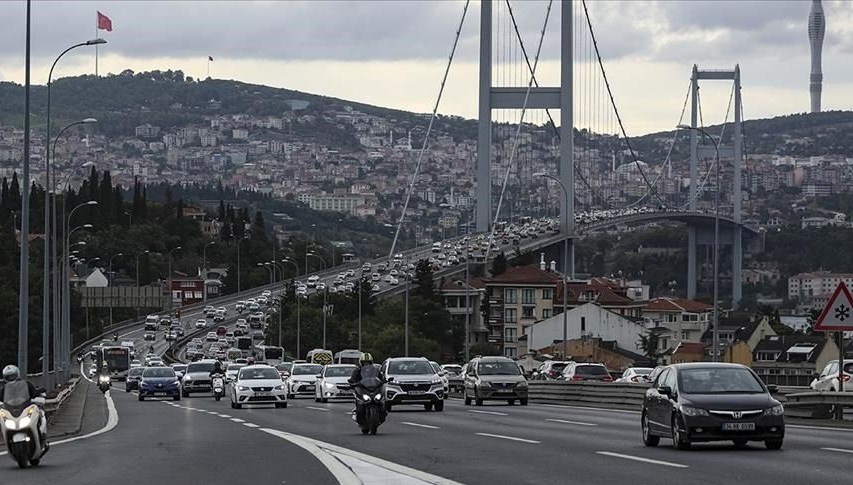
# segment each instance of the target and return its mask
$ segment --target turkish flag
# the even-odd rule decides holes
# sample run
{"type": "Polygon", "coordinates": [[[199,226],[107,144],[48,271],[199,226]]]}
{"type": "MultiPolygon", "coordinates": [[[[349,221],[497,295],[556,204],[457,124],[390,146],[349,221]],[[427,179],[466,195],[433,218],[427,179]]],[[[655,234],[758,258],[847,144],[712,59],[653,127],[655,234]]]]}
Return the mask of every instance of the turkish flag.
{"type": "Polygon", "coordinates": [[[100,30],[105,30],[111,33],[112,29],[112,23],[110,18],[98,11],[97,14],[97,28],[100,30]]]}

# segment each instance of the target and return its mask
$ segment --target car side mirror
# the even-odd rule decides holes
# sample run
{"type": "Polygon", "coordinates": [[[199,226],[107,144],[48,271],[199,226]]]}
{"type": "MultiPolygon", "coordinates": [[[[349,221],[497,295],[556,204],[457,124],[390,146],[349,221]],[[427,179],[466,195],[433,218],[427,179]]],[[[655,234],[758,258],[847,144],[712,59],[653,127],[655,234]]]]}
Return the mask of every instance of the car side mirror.
{"type": "Polygon", "coordinates": [[[813,373],[811,376],[812,379],[815,380],[820,378],[821,376],[821,375],[817,373],[813,373]]]}
{"type": "Polygon", "coordinates": [[[387,382],[391,383],[395,381],[395,378],[392,376],[387,378],[387,382]]]}
{"type": "Polygon", "coordinates": [[[658,388],[659,395],[660,394],[669,397],[673,397],[673,391],[671,387],[667,386],[662,386],[658,388]]]}
{"type": "Polygon", "coordinates": [[[774,394],[778,392],[778,386],[774,384],[770,384],[766,386],[768,391],[770,394],[774,394]]]}

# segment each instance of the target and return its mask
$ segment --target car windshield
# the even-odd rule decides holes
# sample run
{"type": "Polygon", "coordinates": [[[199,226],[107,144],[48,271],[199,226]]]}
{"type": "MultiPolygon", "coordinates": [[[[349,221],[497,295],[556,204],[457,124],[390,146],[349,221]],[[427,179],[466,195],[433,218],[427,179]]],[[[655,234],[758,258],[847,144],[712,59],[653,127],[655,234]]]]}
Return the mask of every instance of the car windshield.
{"type": "Polygon", "coordinates": [[[687,394],[712,394],[735,393],[761,393],[766,392],[756,376],[746,368],[728,367],[720,368],[702,368],[680,369],[678,373],[678,385],[681,392],[687,394]]]}
{"type": "Polygon", "coordinates": [[[346,377],[351,376],[355,366],[342,366],[338,367],[337,366],[333,367],[326,367],[325,371],[324,373],[325,377],[346,377]]]}
{"type": "Polygon", "coordinates": [[[632,368],[632,369],[635,374],[642,375],[647,375],[651,373],[653,369],[651,368],[632,368]]]}
{"type": "Polygon", "coordinates": [[[275,366],[275,368],[280,371],[285,371],[289,372],[292,369],[293,365],[292,363],[280,363],[275,366]]]}
{"type": "Polygon", "coordinates": [[[485,361],[478,364],[477,370],[479,375],[520,375],[520,369],[514,362],[508,361],[485,361]]]}
{"type": "Polygon", "coordinates": [[[442,368],[447,372],[452,375],[457,375],[461,373],[461,366],[457,366],[449,365],[442,368]]]}
{"type": "Polygon", "coordinates": [[[551,368],[553,371],[562,372],[562,370],[569,364],[565,362],[556,362],[551,364],[551,368]]]}
{"type": "Polygon", "coordinates": [[[388,370],[388,374],[393,375],[417,375],[434,374],[435,372],[429,362],[418,360],[402,360],[400,361],[393,361],[389,363],[388,370]]]}
{"type": "Polygon", "coordinates": [[[575,375],[596,376],[605,376],[609,375],[608,371],[604,366],[596,365],[580,365],[575,368],[575,375]]]}
{"type": "Polygon", "coordinates": [[[275,369],[264,367],[262,368],[244,368],[240,370],[238,379],[242,380],[267,379],[280,379],[279,373],[275,369]]]}
{"type": "Polygon", "coordinates": [[[226,370],[229,371],[237,371],[243,367],[247,366],[244,364],[229,364],[226,370]]]}
{"type": "Polygon", "coordinates": [[[300,365],[298,366],[294,366],[292,370],[292,375],[309,375],[313,374],[316,375],[322,373],[323,367],[319,365],[300,365]]]}
{"type": "Polygon", "coordinates": [[[144,368],[140,367],[130,369],[128,373],[129,376],[138,376],[143,374],[144,368]]]}
{"type": "Polygon", "coordinates": [[[208,373],[214,369],[214,363],[203,362],[205,363],[195,363],[189,364],[187,369],[187,373],[204,372],[208,372],[208,373]]]}
{"type": "Polygon", "coordinates": [[[176,377],[175,372],[171,368],[161,367],[151,367],[144,370],[142,377],[145,378],[172,378],[176,377]]]}
{"type": "Polygon", "coordinates": [[[172,366],[173,370],[177,372],[182,372],[186,370],[187,369],[187,365],[176,365],[172,366]]]}

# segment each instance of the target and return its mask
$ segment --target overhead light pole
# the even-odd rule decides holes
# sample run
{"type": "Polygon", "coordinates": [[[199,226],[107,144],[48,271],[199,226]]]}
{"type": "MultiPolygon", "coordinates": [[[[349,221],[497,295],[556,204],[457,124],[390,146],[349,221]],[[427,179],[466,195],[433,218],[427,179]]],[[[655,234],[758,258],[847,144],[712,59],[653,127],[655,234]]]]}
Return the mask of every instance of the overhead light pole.
{"type": "Polygon", "coordinates": [[[172,316],[171,311],[173,307],[173,298],[172,294],[173,290],[172,285],[172,255],[174,251],[182,250],[182,246],[178,246],[168,251],[168,276],[167,281],[169,297],[169,301],[170,317],[172,316]]]}
{"type": "MultiPolygon", "coordinates": [[[[109,276],[108,280],[109,282],[109,286],[112,287],[114,279],[112,262],[114,258],[125,255],[124,253],[120,252],[115,254],[109,258],[109,263],[108,268],[109,276]]],[[[112,327],[113,323],[113,300],[112,289],[111,294],[109,299],[110,303],[109,308],[109,326],[112,327]]]]}
{"type": "Polygon", "coordinates": [[[139,265],[140,264],[139,260],[142,255],[148,254],[151,252],[148,250],[142,250],[144,251],[137,252],[135,257],[136,289],[137,295],[136,302],[137,316],[140,316],[139,308],[140,310],[139,299],[140,286],[139,265]]]}
{"type": "Polygon", "coordinates": [[[273,270],[269,262],[258,262],[257,265],[259,267],[263,267],[268,270],[269,280],[270,278],[270,284],[272,284],[273,278],[273,273],[272,275],[273,270]]]}
{"type": "MultiPolygon", "coordinates": [[[[323,294],[322,324],[323,332],[323,349],[326,349],[327,343],[327,323],[326,325],[327,317],[327,288],[324,287],[323,294]]],[[[318,259],[322,262],[324,272],[326,268],[326,263],[324,259],[320,256],[312,252],[307,252],[306,255],[306,261],[308,256],[312,256],[318,259]]]]}
{"type": "Polygon", "coordinates": [[[237,239],[237,282],[238,288],[237,292],[240,293],[241,291],[241,249],[241,243],[246,237],[241,237],[237,239]]]}
{"type": "MultiPolygon", "coordinates": [[[[570,276],[573,280],[574,275],[569,275],[569,233],[567,229],[564,234],[564,245],[562,286],[563,314],[563,360],[568,360],[568,306],[567,308],[568,283],[570,276]]],[[[532,175],[550,179],[558,183],[564,193],[565,201],[563,217],[563,227],[568,228],[570,223],[568,209],[570,206],[569,193],[565,185],[561,179],[555,176],[541,172],[537,172],[532,175]]],[[[571,266],[573,272],[574,270],[574,263],[571,266]]]]}
{"type": "MultiPolygon", "coordinates": [[[[719,215],[721,183],[720,176],[720,152],[718,142],[705,129],[684,124],[679,124],[676,128],[697,131],[709,139],[713,144],[715,151],[715,185],[716,183],[715,198],[714,237],[713,278],[713,317],[712,340],[712,362],[719,362],[719,305],[718,301],[719,273],[719,215]]],[[[691,197],[695,195],[691,193],[691,197]]]]}
{"type": "MultiPolygon", "coordinates": [[[[297,324],[296,355],[297,359],[300,358],[301,346],[301,311],[300,304],[301,298],[294,290],[294,295],[296,300],[297,306],[297,324]]],[[[281,261],[291,264],[293,264],[296,271],[295,275],[299,275],[299,269],[298,265],[295,260],[286,258],[281,261]]],[[[281,331],[279,328],[279,332],[281,335],[281,331]]]]}
{"type": "Polygon", "coordinates": [[[63,365],[71,359],[64,359],[63,356],[69,356],[71,347],[69,338],[70,334],[71,321],[70,310],[71,295],[70,288],[70,263],[67,256],[70,255],[70,237],[73,232],[82,228],[91,228],[92,224],[86,224],[70,230],[70,225],[75,212],[83,207],[99,205],[96,200],[90,200],[74,207],[64,219],[65,229],[65,245],[64,243],[65,255],[62,259],[62,265],[65,269],[63,277],[63,281],[65,289],[64,294],[63,317],[60,332],[60,365],[63,365]]]}

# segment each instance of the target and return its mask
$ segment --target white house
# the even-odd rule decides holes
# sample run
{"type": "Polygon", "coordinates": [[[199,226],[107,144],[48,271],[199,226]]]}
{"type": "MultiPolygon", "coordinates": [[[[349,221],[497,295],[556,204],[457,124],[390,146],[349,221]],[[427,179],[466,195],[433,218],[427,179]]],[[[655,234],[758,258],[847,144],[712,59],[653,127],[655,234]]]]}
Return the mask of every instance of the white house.
{"type": "MultiPolygon", "coordinates": [[[[578,339],[585,336],[590,337],[598,337],[606,341],[615,341],[619,348],[633,352],[643,353],[639,347],[640,335],[647,333],[643,325],[605,309],[592,302],[568,310],[568,329],[567,336],[568,340],[578,339]]],[[[563,341],[563,313],[554,316],[527,327],[525,332],[527,336],[529,349],[536,350],[550,346],[556,341],[563,341]]]]}

